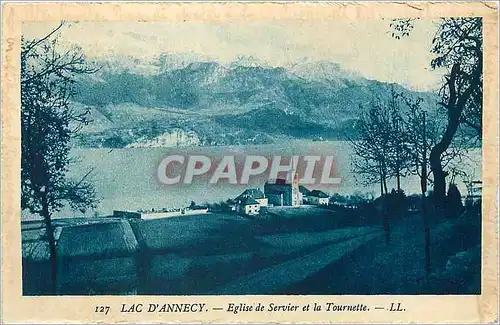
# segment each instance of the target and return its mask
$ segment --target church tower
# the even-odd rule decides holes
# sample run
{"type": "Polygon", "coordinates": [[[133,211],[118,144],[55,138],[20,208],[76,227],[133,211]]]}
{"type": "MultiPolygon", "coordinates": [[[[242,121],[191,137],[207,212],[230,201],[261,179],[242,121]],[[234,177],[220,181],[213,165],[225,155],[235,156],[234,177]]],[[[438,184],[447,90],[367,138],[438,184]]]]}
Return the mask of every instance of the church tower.
{"type": "Polygon", "coordinates": [[[297,170],[297,164],[295,160],[296,159],[295,155],[292,159],[292,174],[291,195],[291,205],[294,206],[300,206],[301,204],[300,200],[299,181],[299,176],[297,170]]]}

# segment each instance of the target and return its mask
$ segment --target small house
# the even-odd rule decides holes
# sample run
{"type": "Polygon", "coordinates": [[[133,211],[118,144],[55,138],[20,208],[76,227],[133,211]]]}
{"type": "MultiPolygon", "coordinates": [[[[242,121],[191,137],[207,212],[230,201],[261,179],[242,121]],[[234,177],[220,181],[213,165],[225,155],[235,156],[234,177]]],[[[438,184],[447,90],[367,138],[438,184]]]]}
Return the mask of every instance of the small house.
{"type": "Polygon", "coordinates": [[[328,205],[330,199],[329,195],[324,192],[320,190],[313,190],[309,192],[307,196],[307,200],[309,204],[318,205],[328,205]]]}
{"type": "Polygon", "coordinates": [[[247,197],[240,200],[239,201],[237,207],[237,211],[242,214],[249,215],[255,215],[259,214],[260,210],[260,206],[259,202],[254,199],[247,197]]]}
{"type": "Polygon", "coordinates": [[[268,207],[268,199],[264,193],[258,188],[253,188],[251,189],[247,189],[235,199],[236,202],[249,198],[254,200],[258,202],[261,208],[262,207],[268,207]]]}
{"type": "Polygon", "coordinates": [[[303,185],[299,185],[299,191],[302,196],[303,197],[307,197],[311,191],[304,186],[303,185]]]}

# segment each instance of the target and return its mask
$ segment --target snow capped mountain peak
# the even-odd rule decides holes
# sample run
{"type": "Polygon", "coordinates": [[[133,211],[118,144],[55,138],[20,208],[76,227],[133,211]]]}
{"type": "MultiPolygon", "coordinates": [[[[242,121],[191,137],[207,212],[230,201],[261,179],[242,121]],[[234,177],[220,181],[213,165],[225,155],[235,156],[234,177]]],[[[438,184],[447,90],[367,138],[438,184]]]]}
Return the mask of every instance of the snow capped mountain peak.
{"type": "MultiPolygon", "coordinates": [[[[246,143],[257,136],[258,143],[269,143],[274,136],[338,138],[348,132],[352,133],[352,121],[356,119],[359,105],[389,94],[391,86],[385,83],[366,79],[334,62],[305,60],[282,67],[269,67],[252,57],[241,57],[229,64],[209,59],[197,59],[176,54],[165,53],[158,58],[111,57],[101,63],[105,68],[98,74],[81,78],[74,101],[88,107],[94,107],[96,119],[101,122],[83,136],[81,144],[95,146],[103,145],[118,146],[134,145],[141,146],[170,146],[174,142],[193,144],[229,144],[246,143]],[[175,129],[186,131],[196,130],[199,140],[181,132],[170,132],[175,129]],[[135,129],[132,135],[124,131],[135,129]]],[[[430,107],[435,101],[429,93],[427,102],[430,107]]],[[[411,92],[401,87],[402,92],[411,92]]]]}
{"type": "Polygon", "coordinates": [[[239,56],[232,62],[228,66],[232,68],[240,66],[245,67],[260,67],[267,68],[271,67],[268,64],[261,60],[252,56],[248,56],[244,55],[243,56],[239,56]]]}
{"type": "Polygon", "coordinates": [[[346,80],[358,82],[363,82],[365,79],[359,72],[345,69],[338,63],[327,61],[316,61],[306,58],[300,61],[288,64],[287,69],[296,75],[307,80],[319,80],[339,83],[339,81],[346,80]]]}
{"type": "Polygon", "coordinates": [[[343,87],[349,82],[363,83],[367,80],[358,72],[349,70],[342,67],[338,63],[326,61],[315,61],[306,57],[300,61],[287,64],[282,67],[274,67],[259,59],[252,56],[240,56],[230,63],[226,63],[192,53],[163,53],[154,58],[111,55],[102,59],[98,63],[102,68],[101,72],[108,73],[120,73],[125,72],[138,75],[147,76],[158,75],[170,71],[186,69],[188,71],[205,74],[203,83],[211,83],[225,76],[232,71],[238,71],[248,69],[256,69],[257,73],[266,73],[272,70],[282,73],[294,75],[308,81],[321,82],[329,84],[338,87],[343,87]]]}
{"type": "Polygon", "coordinates": [[[158,66],[154,64],[153,60],[145,58],[141,58],[132,56],[126,56],[111,55],[99,60],[99,64],[102,68],[102,72],[114,73],[121,72],[129,72],[134,74],[143,75],[153,75],[158,74],[160,70],[158,66]]]}
{"type": "Polygon", "coordinates": [[[162,71],[168,70],[172,70],[185,68],[191,64],[197,62],[214,62],[214,60],[208,57],[189,52],[181,53],[176,53],[164,52],[156,57],[156,64],[161,67],[162,71]]]}

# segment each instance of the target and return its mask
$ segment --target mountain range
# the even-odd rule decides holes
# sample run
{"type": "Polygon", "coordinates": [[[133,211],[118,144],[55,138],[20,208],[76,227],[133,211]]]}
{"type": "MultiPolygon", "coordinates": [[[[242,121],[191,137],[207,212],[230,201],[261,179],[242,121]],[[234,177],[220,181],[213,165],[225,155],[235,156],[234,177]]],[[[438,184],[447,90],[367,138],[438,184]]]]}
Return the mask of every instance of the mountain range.
{"type": "Polygon", "coordinates": [[[396,84],[390,84],[365,78],[358,73],[343,69],[339,64],[324,61],[316,62],[307,60],[282,67],[271,67],[251,57],[241,57],[227,65],[209,59],[187,58],[167,53],[149,61],[128,57],[115,57],[99,61],[100,71],[92,75],[80,77],[77,84],[78,90],[74,100],[75,110],[89,110],[92,122],[81,131],[75,139],[75,146],[92,147],[126,147],[161,146],[262,144],[295,138],[318,140],[324,139],[337,140],[355,136],[355,124],[361,113],[362,107],[367,107],[374,99],[387,100],[392,87],[398,92],[410,96],[423,98],[429,109],[436,109],[437,96],[433,93],[415,92],[396,84]]]}

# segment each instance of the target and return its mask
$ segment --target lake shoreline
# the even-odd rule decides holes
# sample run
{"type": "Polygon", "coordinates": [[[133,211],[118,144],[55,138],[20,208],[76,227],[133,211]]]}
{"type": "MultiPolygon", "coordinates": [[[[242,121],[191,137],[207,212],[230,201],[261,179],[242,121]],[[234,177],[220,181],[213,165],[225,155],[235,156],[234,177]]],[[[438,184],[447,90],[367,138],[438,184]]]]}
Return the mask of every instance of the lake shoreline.
{"type": "MultiPolygon", "coordinates": [[[[352,151],[349,143],[342,141],[307,141],[297,140],[281,145],[222,146],[214,147],[147,148],[110,149],[106,148],[94,149],[72,149],[71,155],[75,162],[70,165],[68,177],[78,180],[92,170],[87,180],[95,184],[97,195],[101,200],[97,209],[83,214],[66,208],[53,216],[57,218],[102,215],[111,215],[114,210],[136,210],[142,208],[185,207],[193,201],[199,204],[214,203],[234,198],[240,194],[247,188],[263,187],[265,179],[258,179],[245,185],[237,184],[209,184],[206,178],[195,179],[194,184],[177,184],[169,186],[163,185],[157,180],[158,164],[166,155],[187,155],[191,154],[213,156],[233,155],[237,157],[255,154],[267,156],[279,155],[283,156],[300,155],[333,155],[335,172],[342,178],[342,183],[335,186],[305,186],[311,189],[320,189],[330,194],[351,195],[357,194],[379,196],[380,188],[378,184],[366,185],[352,171],[352,151]]],[[[481,179],[481,150],[471,149],[469,153],[471,158],[466,171],[475,179],[481,179]]],[[[402,177],[402,187],[407,195],[420,194],[420,182],[417,176],[402,177]]],[[[456,181],[462,194],[467,194],[463,179],[457,177],[456,181]]],[[[388,189],[396,188],[395,178],[388,181],[388,189]]]]}

